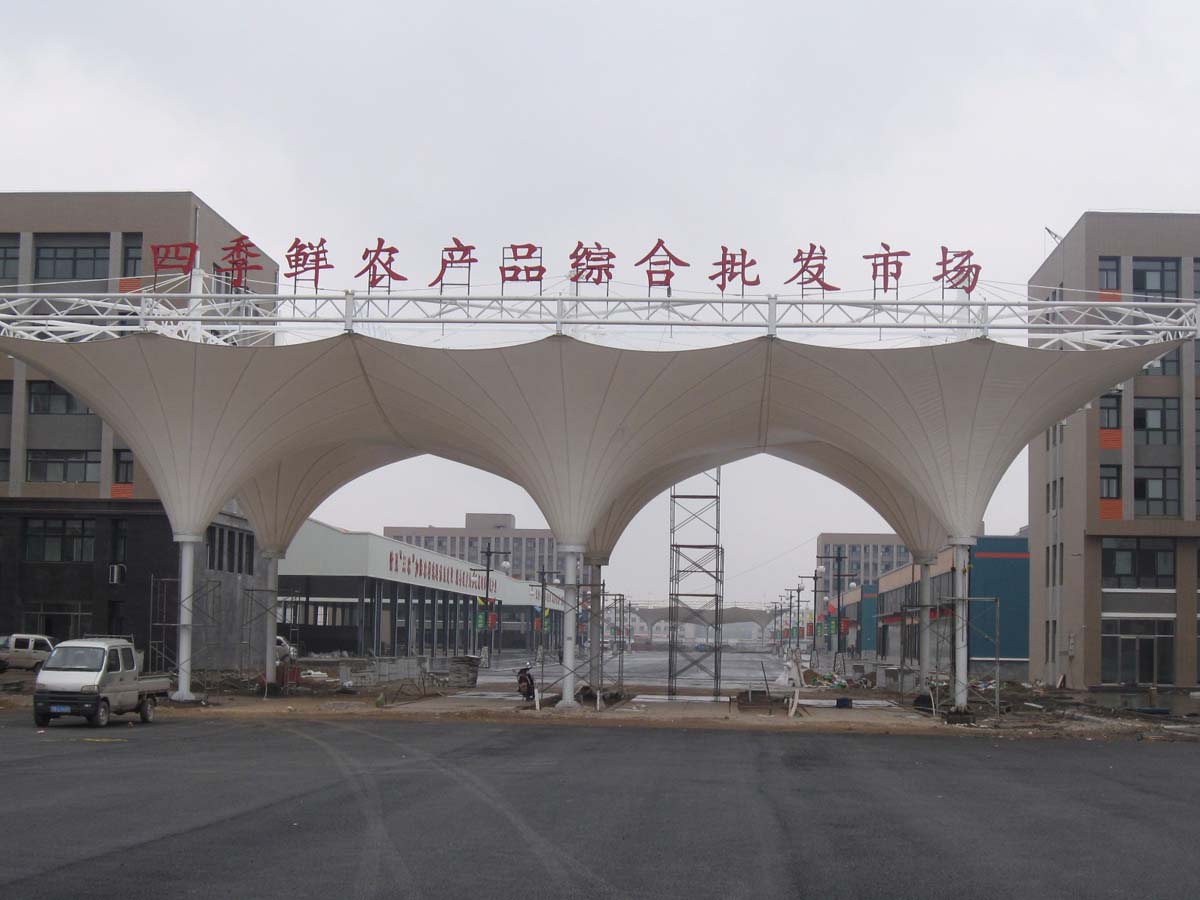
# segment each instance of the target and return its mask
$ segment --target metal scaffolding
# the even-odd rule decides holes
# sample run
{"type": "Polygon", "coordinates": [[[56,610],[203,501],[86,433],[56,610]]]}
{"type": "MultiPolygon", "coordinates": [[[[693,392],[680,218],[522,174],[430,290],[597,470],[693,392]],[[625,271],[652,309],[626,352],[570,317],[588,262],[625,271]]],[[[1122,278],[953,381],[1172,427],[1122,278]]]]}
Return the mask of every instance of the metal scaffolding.
{"type": "Polygon", "coordinates": [[[718,467],[672,486],[670,498],[670,558],[668,696],[677,696],[679,678],[694,668],[712,677],[713,696],[720,696],[724,562],[721,540],[720,495],[721,471],[718,467]],[[707,636],[711,628],[712,639],[700,645],[689,645],[682,632],[687,624],[703,624],[707,636]]]}

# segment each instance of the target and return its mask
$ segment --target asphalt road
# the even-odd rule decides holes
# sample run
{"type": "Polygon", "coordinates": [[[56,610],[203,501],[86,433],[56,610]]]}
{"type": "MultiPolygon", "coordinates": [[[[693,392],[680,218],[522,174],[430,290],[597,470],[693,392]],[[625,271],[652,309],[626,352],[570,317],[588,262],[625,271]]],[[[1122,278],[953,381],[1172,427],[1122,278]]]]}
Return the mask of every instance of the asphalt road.
{"type": "Polygon", "coordinates": [[[782,734],[553,726],[509,726],[355,720],[234,722],[230,720],[162,717],[154,726],[115,725],[103,731],[56,723],[40,736],[23,715],[0,713],[0,792],[4,809],[0,896],[16,898],[435,898],[818,898],[890,898],[1195,897],[1200,885],[1194,850],[1200,794],[1200,753],[1195,745],[782,734]]]}

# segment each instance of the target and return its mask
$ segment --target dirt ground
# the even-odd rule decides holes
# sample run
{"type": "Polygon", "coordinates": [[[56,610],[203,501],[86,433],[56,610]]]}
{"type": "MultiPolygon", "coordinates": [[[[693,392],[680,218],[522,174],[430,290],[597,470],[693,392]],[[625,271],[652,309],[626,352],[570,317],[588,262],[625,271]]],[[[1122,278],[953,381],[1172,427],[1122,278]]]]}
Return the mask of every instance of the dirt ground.
{"type": "MultiPolygon", "coordinates": [[[[598,712],[591,703],[571,710],[551,706],[538,710],[515,694],[487,689],[443,690],[390,703],[379,690],[363,689],[357,693],[307,692],[268,699],[250,692],[213,694],[198,704],[161,703],[158,713],[162,718],[365,718],[410,721],[471,721],[501,723],[568,724],[578,726],[691,729],[695,728],[802,732],[1006,737],[1011,739],[1062,738],[1093,740],[1200,741],[1200,718],[1153,716],[1098,706],[1085,695],[1014,688],[1002,697],[1010,710],[997,718],[991,710],[980,707],[974,725],[947,724],[939,717],[913,709],[909,700],[866,689],[812,689],[800,691],[801,699],[818,705],[801,707],[792,718],[777,694],[770,705],[757,693],[752,704],[695,697],[667,701],[659,688],[629,686],[627,698],[611,702],[598,712]],[[840,697],[869,702],[870,707],[832,708],[831,702],[840,697]]],[[[32,702],[32,679],[19,672],[1,675],[0,709],[29,709],[32,702]]]]}

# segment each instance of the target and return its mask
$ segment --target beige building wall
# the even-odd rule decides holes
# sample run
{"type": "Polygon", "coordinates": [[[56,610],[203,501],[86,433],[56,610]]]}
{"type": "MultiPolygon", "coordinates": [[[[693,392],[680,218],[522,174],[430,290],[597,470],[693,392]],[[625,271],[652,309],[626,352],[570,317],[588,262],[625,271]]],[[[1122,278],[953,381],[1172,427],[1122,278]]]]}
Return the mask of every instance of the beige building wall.
{"type": "MultiPolygon", "coordinates": [[[[1197,685],[1196,573],[1200,531],[1196,515],[1196,405],[1197,389],[1195,342],[1187,342],[1180,353],[1179,374],[1163,374],[1161,366],[1113,387],[1120,394],[1120,446],[1113,446],[1113,435],[1102,436],[1099,398],[1029,445],[1030,613],[1030,676],[1050,683],[1063,677],[1070,688],[1102,686],[1102,655],[1104,622],[1174,622],[1173,677],[1177,687],[1197,685]],[[1174,588],[1105,588],[1102,579],[1104,538],[1171,538],[1175,549],[1174,588]],[[1135,514],[1135,479],[1137,467],[1160,467],[1179,470],[1179,514],[1168,517],[1135,514]],[[1137,443],[1134,426],[1137,398],[1177,398],[1179,402],[1179,445],[1154,446],[1137,443]],[[1120,466],[1120,502],[1102,504],[1100,494],[1101,466],[1120,466]]],[[[1085,213],[1029,280],[1029,297],[1046,300],[1115,298],[1134,294],[1134,258],[1178,259],[1178,300],[1190,304],[1197,295],[1193,269],[1200,258],[1200,214],[1085,213]],[[1109,295],[1100,291],[1100,257],[1119,257],[1119,291],[1109,295]]]]}

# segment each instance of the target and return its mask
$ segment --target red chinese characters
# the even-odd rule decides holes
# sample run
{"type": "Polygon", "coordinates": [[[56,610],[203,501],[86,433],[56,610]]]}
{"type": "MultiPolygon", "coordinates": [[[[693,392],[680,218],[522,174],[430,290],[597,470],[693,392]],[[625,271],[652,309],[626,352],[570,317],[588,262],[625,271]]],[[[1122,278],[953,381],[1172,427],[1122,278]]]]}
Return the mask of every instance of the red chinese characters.
{"type": "Polygon", "coordinates": [[[441,268],[434,280],[429,283],[428,287],[439,286],[439,292],[446,286],[465,286],[469,293],[471,265],[479,261],[473,254],[476,249],[475,245],[465,244],[456,237],[452,237],[453,245],[443,248],[441,256],[441,268]],[[450,282],[446,281],[447,274],[456,271],[465,271],[466,282],[450,282]]]}
{"type": "Polygon", "coordinates": [[[255,247],[246,235],[240,235],[228,245],[221,248],[227,254],[221,258],[226,265],[225,271],[230,277],[229,286],[233,289],[244,289],[247,285],[247,273],[251,271],[263,270],[263,265],[251,262],[261,257],[260,253],[255,252],[255,247]]]}
{"type": "Polygon", "coordinates": [[[499,267],[502,289],[505,283],[521,282],[538,284],[540,289],[546,270],[542,263],[542,247],[531,243],[509,244],[503,248],[503,264],[499,267]]]}
{"type": "Polygon", "coordinates": [[[759,276],[755,275],[752,279],[748,278],[749,269],[757,265],[757,259],[747,259],[747,252],[745,248],[741,248],[737,253],[731,253],[728,247],[723,245],[721,249],[721,259],[711,264],[719,270],[707,277],[715,282],[723,296],[729,284],[736,281],[740,282],[743,295],[745,286],[757,286],[760,282],[759,276]]]}
{"type": "Polygon", "coordinates": [[[393,281],[407,281],[406,277],[394,270],[395,257],[398,251],[394,246],[384,246],[384,239],[379,237],[375,248],[365,247],[361,258],[365,263],[364,267],[356,273],[354,277],[368,276],[368,289],[377,288],[386,283],[389,289],[393,281]]]}
{"type": "Polygon", "coordinates": [[[595,242],[589,247],[584,245],[582,241],[577,241],[577,245],[570,255],[571,269],[570,280],[575,283],[589,282],[595,285],[608,284],[612,279],[615,255],[610,249],[595,242]]]}
{"type": "Polygon", "coordinates": [[[892,251],[889,244],[880,242],[884,252],[864,255],[863,259],[872,261],[872,278],[874,286],[878,290],[882,279],[882,291],[885,293],[894,288],[898,289],[898,283],[902,270],[903,258],[912,255],[907,251],[892,251]]]}
{"type": "Polygon", "coordinates": [[[969,296],[976,287],[982,267],[973,262],[973,251],[969,250],[950,251],[944,244],[941,248],[942,257],[939,262],[940,272],[934,275],[933,280],[943,282],[943,288],[949,287],[962,290],[969,296]]]}
{"type": "Polygon", "coordinates": [[[199,248],[195,242],[183,242],[170,244],[151,244],[152,269],[155,275],[168,271],[174,271],[189,275],[195,266],[199,248]]]}
{"type": "Polygon", "coordinates": [[[323,236],[315,245],[311,242],[305,243],[297,236],[287,251],[286,258],[290,271],[284,273],[284,277],[295,279],[297,284],[303,275],[310,274],[314,290],[319,290],[320,272],[335,268],[328,260],[328,251],[326,247],[326,240],[323,236]]]}
{"type": "Polygon", "coordinates": [[[676,256],[667,248],[663,239],[659,238],[653,248],[634,264],[637,266],[646,265],[647,288],[662,287],[666,289],[667,297],[671,297],[671,282],[675,274],[674,267],[690,267],[689,263],[676,256]]]}
{"type": "Polygon", "coordinates": [[[799,263],[800,267],[793,276],[783,283],[788,284],[796,282],[802,288],[811,285],[816,285],[823,290],[839,292],[840,288],[829,283],[825,279],[825,271],[827,260],[826,249],[811,242],[807,251],[802,248],[797,249],[793,262],[799,263]]]}

